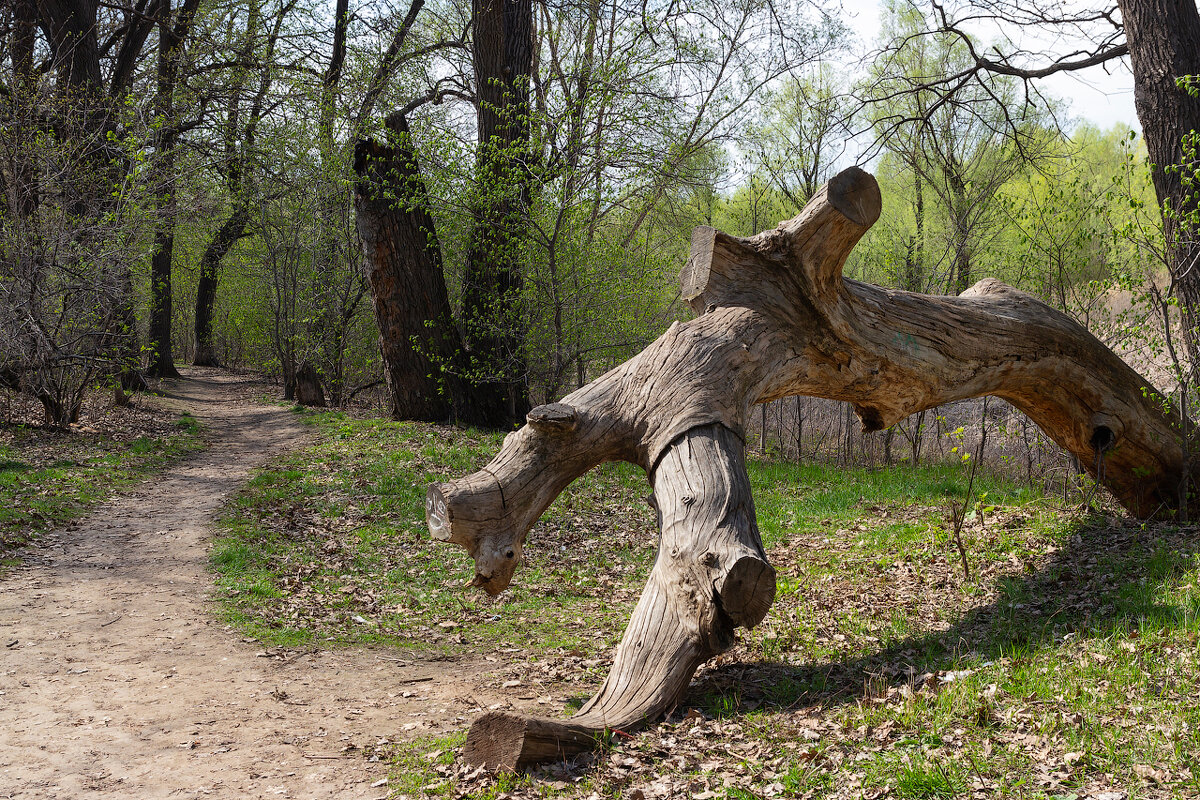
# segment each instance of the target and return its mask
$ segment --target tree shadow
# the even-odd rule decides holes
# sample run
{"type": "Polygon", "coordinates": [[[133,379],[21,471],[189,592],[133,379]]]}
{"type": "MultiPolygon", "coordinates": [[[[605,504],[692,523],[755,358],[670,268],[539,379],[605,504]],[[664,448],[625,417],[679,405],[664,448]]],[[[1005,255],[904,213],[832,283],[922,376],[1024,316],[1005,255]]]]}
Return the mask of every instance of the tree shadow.
{"type": "Polygon", "coordinates": [[[965,666],[962,661],[982,662],[1059,647],[1066,636],[1077,639],[1103,637],[1133,629],[1176,629],[1200,619],[1200,600],[1192,600],[1187,608],[1158,602],[1161,587],[1175,576],[1194,568],[1194,557],[1200,550],[1200,528],[1117,520],[1082,524],[1069,531],[1058,551],[1041,567],[1020,575],[1000,575],[992,580],[994,602],[964,609],[960,618],[949,629],[896,639],[871,652],[799,664],[778,660],[728,662],[711,667],[694,681],[680,709],[699,707],[719,716],[746,713],[757,709],[780,710],[803,706],[853,703],[884,687],[924,674],[965,666]]]}

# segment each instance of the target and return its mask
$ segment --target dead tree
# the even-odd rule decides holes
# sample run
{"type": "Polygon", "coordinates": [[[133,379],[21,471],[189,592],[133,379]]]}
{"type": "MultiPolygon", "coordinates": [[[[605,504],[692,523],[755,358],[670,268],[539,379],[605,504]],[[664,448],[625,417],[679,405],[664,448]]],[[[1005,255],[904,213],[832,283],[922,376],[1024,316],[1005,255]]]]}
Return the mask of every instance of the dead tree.
{"type": "Polygon", "coordinates": [[[612,670],[597,694],[570,720],[550,720],[497,711],[481,716],[470,729],[464,755],[469,762],[510,770],[591,748],[602,730],[639,727],[679,702],[697,666],[732,645],[734,628],[760,623],[775,597],[774,573],[761,546],[744,460],[744,434],[753,405],[797,394],[850,401],[867,431],[883,430],[915,412],[959,399],[995,394],[1020,408],[1101,480],[1134,515],[1151,516],[1174,508],[1184,469],[1182,448],[1161,394],[1076,322],[1034,298],[989,279],[954,297],[937,297],[887,289],[842,278],[841,270],[851,249],[881,214],[880,188],[869,174],[851,167],[824,186],[797,217],[748,240],[697,227],[681,283],[696,318],[672,327],[638,355],[561,400],[530,411],[527,425],[507,437],[499,453],[482,471],[429,488],[426,521],[433,537],[465,546],[476,562],[475,584],[494,596],[508,586],[530,526],[572,480],[600,462],[619,459],[642,465],[649,477],[662,533],[656,562],[615,656],[612,670]]]}

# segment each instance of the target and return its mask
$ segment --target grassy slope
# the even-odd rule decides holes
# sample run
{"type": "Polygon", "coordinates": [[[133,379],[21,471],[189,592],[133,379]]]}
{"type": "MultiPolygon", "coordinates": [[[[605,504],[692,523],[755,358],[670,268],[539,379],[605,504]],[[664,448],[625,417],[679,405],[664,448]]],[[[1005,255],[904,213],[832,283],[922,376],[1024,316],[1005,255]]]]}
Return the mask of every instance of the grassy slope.
{"type": "Polygon", "coordinates": [[[120,436],[103,429],[84,431],[58,432],[16,425],[5,426],[0,444],[0,552],[23,544],[39,531],[63,524],[84,514],[94,506],[202,446],[201,426],[194,417],[185,413],[172,423],[158,424],[155,431],[144,435],[120,436]]]}
{"type": "MultiPolygon", "coordinates": [[[[418,742],[397,752],[394,789],[409,794],[620,796],[636,788],[646,796],[971,796],[1070,797],[1111,790],[1132,797],[1184,796],[1200,792],[1200,669],[1197,664],[1200,594],[1194,531],[1063,514],[1027,490],[988,476],[976,477],[986,502],[964,532],[973,574],[967,581],[945,528],[946,504],[962,497],[967,479],[961,467],[937,466],[874,471],[752,460],[750,470],[765,544],[779,571],[779,595],[770,616],[735,648],[702,670],[684,707],[645,735],[615,738],[612,749],[593,760],[514,779],[474,775],[453,761],[458,739],[418,742]]],[[[404,647],[497,654],[498,680],[520,680],[521,691],[569,707],[597,687],[653,557],[655,531],[640,470],[608,464],[575,483],[535,528],[513,588],[496,600],[459,588],[471,575],[471,562],[460,550],[431,542],[422,527],[424,487],[431,481],[462,475],[486,462],[500,438],[429,426],[351,420],[336,414],[313,414],[322,442],[260,474],[234,504],[213,554],[228,616],[250,632],[281,644],[321,638],[344,643],[379,641],[404,647]]]]}

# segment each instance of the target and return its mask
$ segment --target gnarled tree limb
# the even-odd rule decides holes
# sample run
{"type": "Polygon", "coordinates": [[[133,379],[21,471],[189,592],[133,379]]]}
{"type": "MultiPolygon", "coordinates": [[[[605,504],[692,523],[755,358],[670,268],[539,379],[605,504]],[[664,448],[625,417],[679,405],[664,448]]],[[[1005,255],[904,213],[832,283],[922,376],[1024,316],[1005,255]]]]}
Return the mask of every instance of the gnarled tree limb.
{"type": "Polygon", "coordinates": [[[691,258],[681,277],[684,297],[699,316],[673,326],[640,354],[554,404],[535,409],[482,471],[429,489],[426,520],[434,537],[464,545],[476,560],[476,584],[495,595],[509,585],[529,527],[571,481],[601,461],[621,459],[641,465],[650,474],[662,532],[657,560],[602,689],[571,720],[559,721],[487,713],[473,725],[464,753],[469,761],[513,769],[590,747],[598,731],[637,726],[678,702],[698,664],[731,645],[733,628],[758,624],[774,598],[774,576],[759,541],[743,460],[743,430],[752,405],[797,394],[851,401],[867,430],[880,430],[911,414],[949,401],[991,394],[1011,401],[1092,471],[1104,453],[1103,481],[1132,513],[1145,517],[1173,509],[1185,464],[1178,436],[1155,389],[1077,323],[1028,295],[987,279],[957,297],[935,297],[885,289],[841,277],[849,251],[879,216],[882,201],[872,176],[852,167],[825,185],[796,218],[746,240],[701,227],[693,235],[691,258]]]}

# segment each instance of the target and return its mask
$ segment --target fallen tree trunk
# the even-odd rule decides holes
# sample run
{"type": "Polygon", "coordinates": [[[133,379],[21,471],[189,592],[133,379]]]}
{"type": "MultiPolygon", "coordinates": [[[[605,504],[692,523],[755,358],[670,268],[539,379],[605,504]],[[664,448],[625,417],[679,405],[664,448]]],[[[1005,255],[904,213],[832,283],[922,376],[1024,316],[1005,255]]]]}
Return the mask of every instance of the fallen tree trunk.
{"type": "Polygon", "coordinates": [[[751,627],[763,619],[775,596],[775,576],[760,542],[740,436],[721,424],[696,427],[683,434],[655,469],[652,501],[658,510],[661,533],[659,555],[617,652],[613,669],[598,693],[568,722],[535,719],[500,712],[484,715],[472,727],[464,752],[468,762],[509,769],[556,758],[592,746],[599,731],[634,728],[674,704],[700,664],[733,645],[735,626],[751,627]]]}
{"type": "Polygon", "coordinates": [[[498,455],[481,472],[429,488],[426,520],[434,537],[463,545],[476,560],[475,584],[496,595],[509,584],[530,526],[570,482],[599,462],[618,459],[636,462],[650,474],[662,532],[657,561],[615,657],[614,667],[598,694],[570,720],[558,721],[492,713],[475,721],[464,754],[470,762],[511,770],[590,747],[599,731],[641,725],[679,701],[697,665],[731,645],[733,627],[758,624],[774,598],[774,576],[759,542],[743,460],[744,431],[752,405],[798,394],[850,401],[867,431],[881,430],[914,413],[949,401],[985,395],[1001,396],[1025,412],[1140,517],[1173,510],[1184,473],[1183,450],[1164,401],[1152,386],[1074,321],[1030,296],[988,279],[956,297],[936,297],[890,290],[842,278],[841,270],[852,247],[878,218],[882,204],[873,177],[853,167],[826,184],[795,219],[745,240],[702,227],[695,230],[689,262],[681,277],[684,297],[699,316],[673,326],[640,354],[557,402],[531,410],[527,425],[507,437],[498,455]]]}

